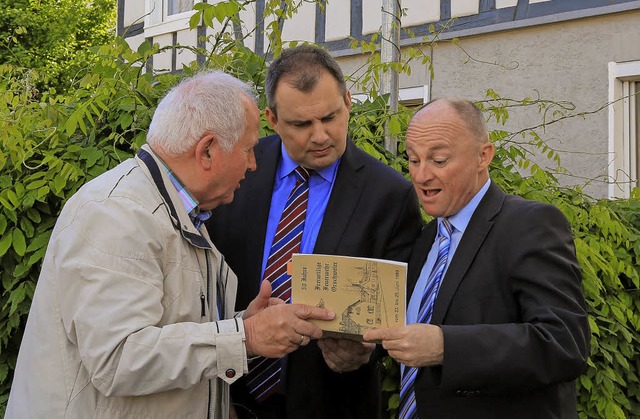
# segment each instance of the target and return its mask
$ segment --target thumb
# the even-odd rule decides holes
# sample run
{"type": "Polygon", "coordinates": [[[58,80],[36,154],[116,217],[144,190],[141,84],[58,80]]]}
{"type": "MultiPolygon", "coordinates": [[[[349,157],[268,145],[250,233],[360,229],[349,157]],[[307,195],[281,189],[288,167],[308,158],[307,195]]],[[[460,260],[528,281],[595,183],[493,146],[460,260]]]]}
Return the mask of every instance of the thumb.
{"type": "Polygon", "coordinates": [[[271,295],[272,289],[270,281],[264,279],[261,283],[259,293],[256,298],[260,303],[260,307],[265,307],[269,306],[271,295]]]}
{"type": "Polygon", "coordinates": [[[271,285],[269,281],[265,281],[263,280],[260,285],[260,289],[258,294],[249,304],[243,315],[243,318],[247,319],[261,311],[266,308],[270,305],[271,296],[271,285]]]}

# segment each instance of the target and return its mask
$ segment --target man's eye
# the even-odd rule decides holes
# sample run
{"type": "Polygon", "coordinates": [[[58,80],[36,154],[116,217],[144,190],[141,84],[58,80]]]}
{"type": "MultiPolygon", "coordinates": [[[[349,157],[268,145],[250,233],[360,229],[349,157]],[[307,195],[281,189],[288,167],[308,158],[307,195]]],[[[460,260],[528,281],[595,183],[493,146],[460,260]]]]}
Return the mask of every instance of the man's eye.
{"type": "Polygon", "coordinates": [[[336,116],[332,115],[330,116],[329,116],[322,118],[323,123],[324,122],[328,122],[332,121],[335,117],[336,116]]]}

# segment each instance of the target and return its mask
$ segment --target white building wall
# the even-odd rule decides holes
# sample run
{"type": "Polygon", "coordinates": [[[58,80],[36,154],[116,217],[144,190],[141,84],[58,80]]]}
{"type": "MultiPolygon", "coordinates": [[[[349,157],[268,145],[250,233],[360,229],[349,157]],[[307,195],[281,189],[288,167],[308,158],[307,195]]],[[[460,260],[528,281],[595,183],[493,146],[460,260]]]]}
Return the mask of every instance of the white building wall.
{"type": "MultiPolygon", "coordinates": [[[[561,182],[570,185],[586,185],[586,191],[596,197],[607,197],[608,166],[612,160],[608,147],[608,61],[622,62],[640,58],[640,43],[629,43],[629,39],[640,39],[640,12],[624,13],[460,39],[459,46],[445,42],[440,43],[433,53],[435,76],[431,84],[432,97],[455,96],[477,100],[484,100],[486,90],[491,88],[506,98],[540,97],[554,101],[566,101],[575,104],[574,114],[584,112],[585,116],[564,120],[538,129],[538,133],[554,148],[560,152],[562,165],[569,169],[570,175],[557,174],[561,182]]],[[[520,111],[513,109],[506,127],[510,132],[540,125],[545,121],[533,106],[520,111]]],[[[538,163],[550,167],[554,165],[546,159],[538,158],[538,163]]],[[[414,72],[426,73],[426,67],[414,68],[414,72]]],[[[529,138],[517,137],[513,140],[527,142],[529,138]]],[[[546,115],[547,120],[554,119],[551,112],[546,115]]]]}
{"type": "Polygon", "coordinates": [[[380,30],[382,23],[382,16],[381,12],[382,8],[382,0],[362,0],[362,33],[366,35],[378,32],[380,30]]]}
{"type": "MultiPolygon", "coordinates": [[[[496,13],[512,7],[515,20],[500,23],[487,28],[479,28],[473,16],[480,11],[481,0],[449,0],[451,16],[460,16],[459,45],[448,42],[446,32],[436,47],[421,49],[432,61],[435,73],[432,81],[427,66],[414,59],[411,75],[400,75],[399,86],[404,92],[423,92],[430,97],[455,96],[478,100],[484,99],[486,90],[491,88],[503,96],[518,99],[527,97],[572,102],[576,107],[573,113],[583,112],[585,117],[563,120],[539,130],[544,140],[561,153],[562,163],[571,175],[557,174],[563,183],[587,185],[585,190],[598,198],[607,196],[606,179],[609,165],[613,158],[608,149],[608,68],[610,62],[619,63],[640,59],[640,43],[632,41],[640,38],[640,13],[635,2],[630,2],[627,11],[623,6],[606,6],[599,9],[619,8],[622,13],[608,14],[571,12],[569,18],[557,14],[531,20],[536,26],[518,19],[537,3],[547,3],[551,9],[567,4],[553,0],[495,0],[496,13]]],[[[324,29],[326,41],[341,45],[334,52],[347,75],[353,75],[362,66],[367,57],[351,51],[344,40],[353,32],[351,2],[339,0],[327,2],[324,29]]],[[[303,2],[299,13],[294,19],[284,23],[283,41],[315,41],[316,7],[312,2],[303,2]]],[[[441,2],[436,0],[402,0],[402,7],[409,13],[402,18],[403,26],[418,26],[440,21],[441,2]]],[[[172,45],[174,32],[179,44],[197,43],[196,33],[169,25],[170,33],[160,33],[156,27],[145,28],[144,34],[127,38],[134,50],[146,36],[161,46],[172,45]]],[[[381,0],[362,0],[362,35],[377,33],[381,25],[381,0]]],[[[514,110],[505,128],[511,131],[537,126],[545,122],[533,107],[522,111],[514,110]]],[[[126,23],[133,23],[142,14],[141,1],[126,3],[124,18],[126,23]]],[[[253,31],[256,18],[255,4],[241,12],[245,34],[253,31]]],[[[153,66],[155,70],[172,70],[172,57],[170,51],[154,57],[153,66]]],[[[176,70],[196,56],[183,52],[176,57],[176,70]]],[[[255,45],[256,35],[245,39],[245,45],[251,48],[255,45]]],[[[551,162],[539,158],[541,165],[552,166],[551,162]]],[[[270,52],[266,38],[263,51],[270,52]]],[[[411,40],[404,39],[402,45],[411,44],[411,40]]],[[[525,143],[529,138],[515,138],[525,143]]]]}
{"type": "Polygon", "coordinates": [[[479,13],[479,0],[451,0],[451,17],[453,18],[474,15],[479,13]]]}
{"type": "Polygon", "coordinates": [[[296,13],[291,19],[284,22],[282,33],[282,37],[283,41],[301,41],[314,42],[316,30],[316,5],[312,2],[302,2],[296,13]]]}
{"type": "Polygon", "coordinates": [[[401,21],[403,27],[407,27],[420,25],[432,22],[436,22],[440,20],[440,5],[438,1],[410,0],[402,0],[402,9],[406,9],[406,15],[402,16],[401,21]]]}
{"type": "MultiPolygon", "coordinates": [[[[197,45],[197,32],[190,30],[183,30],[176,32],[176,44],[183,46],[192,46],[197,45]]],[[[176,69],[182,69],[184,64],[188,66],[188,64],[196,60],[197,56],[192,50],[188,49],[178,49],[176,55],[176,69]]]]}
{"type": "Polygon", "coordinates": [[[245,37],[243,42],[246,47],[252,49],[250,50],[255,50],[256,36],[254,28],[256,27],[256,12],[255,3],[250,3],[252,4],[245,5],[245,10],[240,10],[240,18],[242,22],[242,32],[245,37]]]}
{"type": "Polygon", "coordinates": [[[140,34],[135,36],[129,37],[127,38],[127,42],[132,50],[136,51],[139,47],[145,40],[144,34],[140,34]]]}
{"type": "Polygon", "coordinates": [[[123,20],[124,27],[130,26],[136,23],[144,22],[145,9],[145,5],[144,1],[138,0],[136,1],[128,1],[125,3],[123,20]]]}
{"type": "MultiPolygon", "coordinates": [[[[153,68],[155,72],[168,72],[172,70],[172,52],[170,48],[162,52],[153,56],[153,68]]],[[[154,37],[154,43],[157,43],[161,47],[172,45],[173,41],[173,34],[166,34],[154,37]]]]}
{"type": "Polygon", "coordinates": [[[496,8],[498,9],[517,6],[518,2],[518,0],[496,0],[496,8]]]}
{"type": "Polygon", "coordinates": [[[350,19],[351,15],[351,5],[350,1],[331,1],[326,5],[325,34],[325,41],[333,41],[346,38],[350,35],[351,25],[350,19]]]}

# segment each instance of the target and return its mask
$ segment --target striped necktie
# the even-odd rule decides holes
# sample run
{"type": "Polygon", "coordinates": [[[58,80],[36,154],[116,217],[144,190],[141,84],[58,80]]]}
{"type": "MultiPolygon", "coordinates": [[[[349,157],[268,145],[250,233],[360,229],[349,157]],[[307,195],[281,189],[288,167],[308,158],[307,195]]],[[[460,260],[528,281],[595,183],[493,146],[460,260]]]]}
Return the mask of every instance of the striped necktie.
{"type": "MultiPolygon", "coordinates": [[[[298,166],[295,170],[296,182],[288,198],[277,227],[264,273],[263,279],[272,282],[272,297],[280,298],[289,304],[291,296],[291,284],[290,277],[287,273],[287,264],[290,260],[293,253],[299,253],[306,214],[309,191],[309,173],[305,168],[298,166]]],[[[250,363],[247,384],[249,391],[257,401],[263,401],[272,394],[279,390],[281,367],[279,359],[258,357],[250,363]]]]}
{"type": "MultiPolygon", "coordinates": [[[[431,319],[434,304],[447,263],[451,240],[451,236],[453,227],[447,219],[443,218],[439,224],[438,242],[438,251],[436,261],[427,280],[420,304],[418,314],[418,323],[429,323],[431,319]]],[[[414,384],[418,369],[414,367],[405,367],[401,382],[400,394],[399,415],[399,419],[411,419],[418,418],[414,388],[414,384]]]]}

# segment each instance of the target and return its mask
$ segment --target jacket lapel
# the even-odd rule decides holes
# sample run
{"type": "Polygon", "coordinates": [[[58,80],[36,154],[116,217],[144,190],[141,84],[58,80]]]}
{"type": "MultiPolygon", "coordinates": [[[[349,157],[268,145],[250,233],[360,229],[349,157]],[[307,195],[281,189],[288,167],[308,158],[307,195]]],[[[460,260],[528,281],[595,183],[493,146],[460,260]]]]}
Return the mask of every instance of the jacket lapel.
{"type": "Polygon", "coordinates": [[[460,284],[465,277],[473,260],[494,224],[493,220],[501,209],[505,196],[504,192],[492,182],[487,192],[476,209],[467,227],[444,277],[435,303],[431,323],[436,324],[442,323],[452,300],[460,284]]]}
{"type": "Polygon", "coordinates": [[[255,149],[257,171],[247,173],[246,178],[253,180],[242,183],[240,190],[252,198],[243,201],[252,206],[256,210],[247,212],[252,215],[243,220],[247,227],[246,231],[252,232],[253,239],[248,240],[246,260],[253,265],[250,270],[259,278],[262,263],[264,244],[271,200],[274,184],[277,165],[280,158],[280,148],[281,140],[276,134],[262,139],[255,149]],[[260,208],[267,208],[261,211],[260,208]]]}
{"type": "Polygon", "coordinates": [[[359,172],[364,163],[359,157],[355,146],[349,138],[347,138],[347,146],[341,160],[330,197],[325,212],[314,249],[314,253],[321,254],[335,254],[339,243],[349,222],[352,217],[363,190],[364,180],[359,172]]]}
{"type": "Polygon", "coordinates": [[[425,225],[419,237],[415,242],[408,267],[407,278],[407,304],[412,294],[429,252],[435,239],[437,228],[437,223],[435,219],[425,225]]]}

